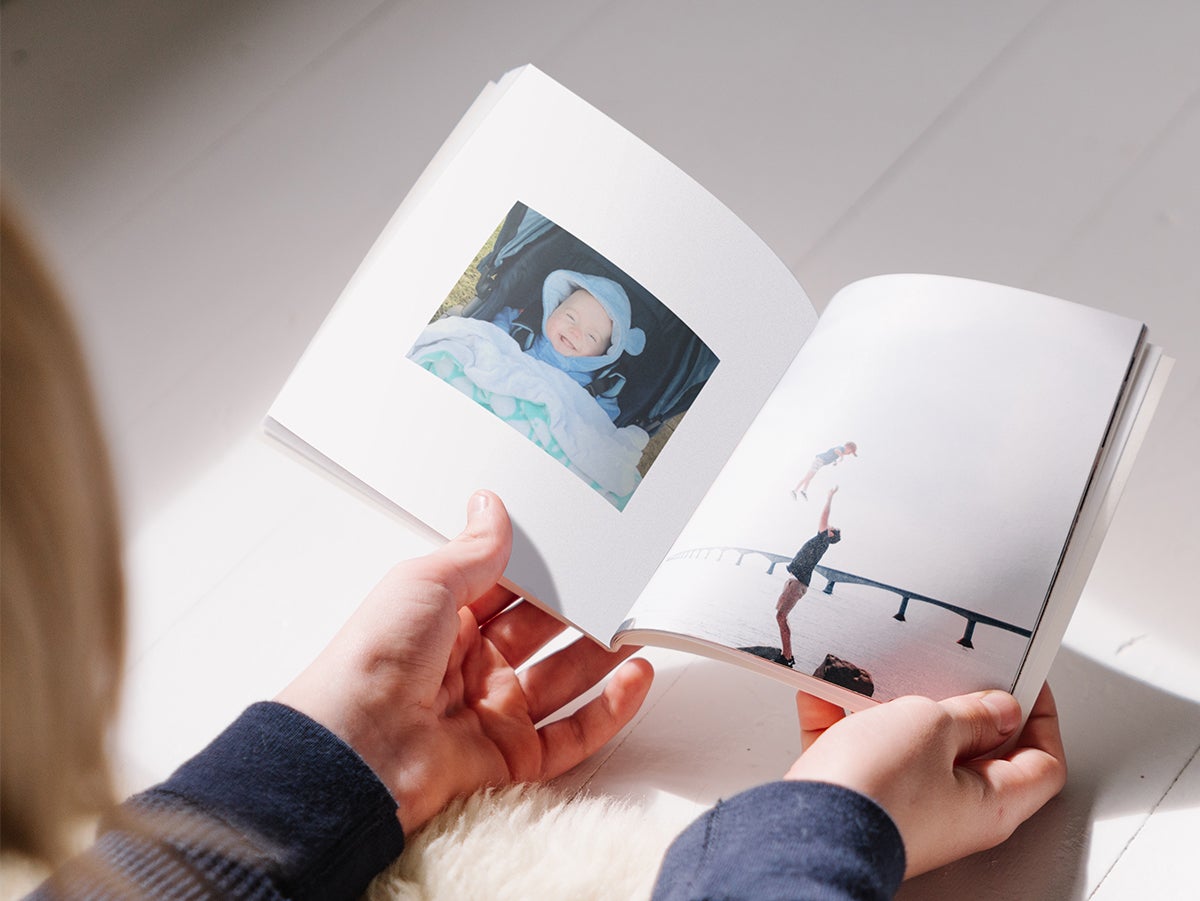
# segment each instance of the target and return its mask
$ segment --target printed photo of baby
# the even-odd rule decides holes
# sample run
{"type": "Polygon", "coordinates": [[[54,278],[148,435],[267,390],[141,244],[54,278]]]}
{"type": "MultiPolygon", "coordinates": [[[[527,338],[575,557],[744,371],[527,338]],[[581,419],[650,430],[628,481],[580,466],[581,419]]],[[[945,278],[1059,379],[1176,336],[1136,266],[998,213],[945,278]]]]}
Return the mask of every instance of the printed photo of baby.
{"type": "Polygon", "coordinates": [[[557,459],[622,511],[719,362],[716,355],[677,315],[616,265],[544,216],[518,202],[482,248],[406,356],[526,436],[531,443],[557,459]]]}
{"type": "Polygon", "coordinates": [[[575,381],[589,391],[611,420],[615,420],[620,413],[619,398],[622,382],[593,387],[599,371],[619,360],[623,354],[639,355],[647,345],[644,330],[632,326],[630,301],[620,284],[606,277],[556,269],[549,274],[543,284],[542,301],[542,327],[539,334],[529,327],[513,328],[521,311],[513,307],[505,307],[492,322],[510,333],[525,352],[566,373],[575,381]]]}

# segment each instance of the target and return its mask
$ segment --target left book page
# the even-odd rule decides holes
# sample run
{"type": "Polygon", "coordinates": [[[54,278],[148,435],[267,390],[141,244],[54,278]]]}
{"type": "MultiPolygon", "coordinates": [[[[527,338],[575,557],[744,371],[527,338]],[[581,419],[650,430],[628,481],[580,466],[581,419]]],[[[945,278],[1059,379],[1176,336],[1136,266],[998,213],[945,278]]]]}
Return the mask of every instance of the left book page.
{"type": "Polygon", "coordinates": [[[487,88],[443,146],[370,251],[268,413],[266,431],[326,471],[447,537],[461,529],[464,499],[476,488],[490,488],[503,497],[514,522],[514,550],[505,578],[521,592],[607,644],[763,402],[815,325],[815,311],[789,271],[737,217],[665,158],[535,68],[525,66],[487,88]]]}

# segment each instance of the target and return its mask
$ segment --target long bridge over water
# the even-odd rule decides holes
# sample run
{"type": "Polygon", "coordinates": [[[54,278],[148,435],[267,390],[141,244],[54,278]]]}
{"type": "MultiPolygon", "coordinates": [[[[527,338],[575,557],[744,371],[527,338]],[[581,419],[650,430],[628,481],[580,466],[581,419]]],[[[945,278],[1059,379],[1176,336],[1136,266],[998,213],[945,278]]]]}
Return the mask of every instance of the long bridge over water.
{"type": "MultiPolygon", "coordinates": [[[[834,586],[838,583],[861,585],[894,593],[900,598],[899,608],[893,618],[904,623],[909,603],[914,601],[942,608],[965,619],[965,628],[962,636],[956,643],[969,649],[974,647],[973,638],[976,626],[981,624],[1017,634],[1027,638],[1032,634],[1030,630],[981,613],[909,590],[822,565],[817,565],[814,570],[827,580],[822,592],[832,596],[834,586]]],[[[690,549],[671,556],[667,559],[710,559],[715,556],[719,562],[728,554],[737,554],[734,564],[740,566],[747,557],[760,557],[766,562],[766,575],[774,574],[776,567],[790,562],[792,557],[758,549],[729,546],[712,546],[690,549]]]]}

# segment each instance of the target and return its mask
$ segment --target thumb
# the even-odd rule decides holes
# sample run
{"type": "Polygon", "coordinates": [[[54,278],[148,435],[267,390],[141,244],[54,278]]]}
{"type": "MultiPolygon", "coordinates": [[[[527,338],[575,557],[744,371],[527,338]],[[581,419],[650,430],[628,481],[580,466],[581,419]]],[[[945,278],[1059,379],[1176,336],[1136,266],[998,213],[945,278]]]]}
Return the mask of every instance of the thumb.
{"type": "Polygon", "coordinates": [[[425,592],[432,588],[445,599],[447,593],[454,609],[467,605],[491,589],[502,576],[511,552],[512,526],[502,500],[492,492],[480,490],[474,493],[468,501],[466,526],[455,538],[427,555],[407,561],[397,566],[389,576],[389,581],[395,581],[413,591],[423,584],[425,592]]]}
{"type": "Polygon", "coordinates": [[[941,702],[943,709],[950,714],[953,724],[953,738],[956,748],[956,761],[966,761],[974,759],[997,749],[1014,734],[1021,722],[1021,710],[1017,701],[1009,693],[992,690],[951,698],[941,702]]]}
{"type": "Polygon", "coordinates": [[[430,553],[395,564],[367,598],[388,607],[402,601],[409,606],[409,618],[422,608],[448,612],[467,605],[492,588],[504,573],[512,546],[512,524],[501,500],[490,492],[478,491],[471,495],[467,505],[467,525],[450,541],[430,553]]]}

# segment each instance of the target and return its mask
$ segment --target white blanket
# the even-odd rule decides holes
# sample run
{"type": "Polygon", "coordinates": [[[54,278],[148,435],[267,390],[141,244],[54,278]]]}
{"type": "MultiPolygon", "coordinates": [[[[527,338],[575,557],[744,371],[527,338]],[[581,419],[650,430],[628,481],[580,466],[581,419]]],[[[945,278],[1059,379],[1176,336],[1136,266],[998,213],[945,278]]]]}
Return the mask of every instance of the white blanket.
{"type": "Polygon", "coordinates": [[[516,342],[503,330],[491,323],[466,318],[448,317],[427,326],[407,356],[480,403],[553,454],[621,508],[641,479],[636,466],[649,438],[646,432],[634,425],[617,429],[593,397],[567,374],[521,351],[516,342]]]}

